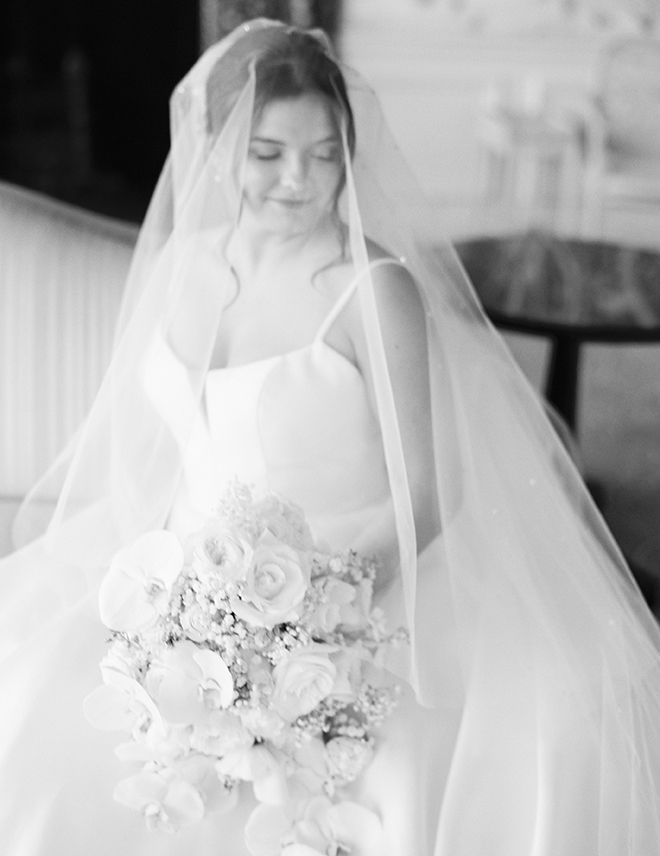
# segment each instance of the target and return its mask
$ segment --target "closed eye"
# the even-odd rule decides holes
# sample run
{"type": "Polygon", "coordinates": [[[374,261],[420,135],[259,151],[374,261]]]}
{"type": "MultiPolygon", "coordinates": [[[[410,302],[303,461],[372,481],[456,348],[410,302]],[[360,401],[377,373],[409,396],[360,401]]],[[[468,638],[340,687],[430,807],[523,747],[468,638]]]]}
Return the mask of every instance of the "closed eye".
{"type": "Polygon", "coordinates": [[[281,147],[270,144],[254,143],[249,147],[249,154],[259,160],[266,161],[273,161],[278,159],[281,155],[281,147]]]}
{"type": "MultiPolygon", "coordinates": [[[[259,161],[275,161],[282,157],[285,146],[275,141],[257,139],[252,141],[249,148],[249,155],[259,161]]],[[[337,163],[341,161],[341,152],[340,147],[334,141],[323,141],[311,147],[308,151],[306,157],[310,157],[316,160],[329,163],[337,163]]]]}
{"type": "Polygon", "coordinates": [[[319,160],[331,162],[338,162],[340,159],[340,148],[335,144],[330,145],[325,145],[321,147],[318,147],[313,150],[313,157],[319,160]]]}

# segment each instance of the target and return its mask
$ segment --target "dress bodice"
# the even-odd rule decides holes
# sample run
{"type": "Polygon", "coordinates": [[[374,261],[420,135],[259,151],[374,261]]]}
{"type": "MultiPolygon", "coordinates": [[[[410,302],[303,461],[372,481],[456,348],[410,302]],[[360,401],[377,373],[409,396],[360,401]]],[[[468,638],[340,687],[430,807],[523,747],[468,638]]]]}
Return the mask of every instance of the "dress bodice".
{"type": "Polygon", "coordinates": [[[181,484],[170,517],[169,527],[183,535],[199,526],[212,512],[228,483],[235,477],[260,489],[274,490],[303,508],[316,538],[337,549],[349,546],[390,495],[380,434],[362,375],[354,364],[325,342],[325,334],[357,285],[353,282],[331,311],[312,342],[293,351],[246,364],[208,371],[203,401],[185,457],[181,484]]]}

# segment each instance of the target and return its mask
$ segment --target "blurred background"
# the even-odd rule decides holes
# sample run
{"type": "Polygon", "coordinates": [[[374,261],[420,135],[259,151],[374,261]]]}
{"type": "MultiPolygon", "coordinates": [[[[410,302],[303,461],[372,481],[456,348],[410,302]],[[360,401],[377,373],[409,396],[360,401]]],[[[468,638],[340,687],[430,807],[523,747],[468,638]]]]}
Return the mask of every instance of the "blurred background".
{"type": "Polygon", "coordinates": [[[428,241],[446,233],[456,241],[481,296],[531,383],[546,394],[559,428],[573,452],[621,546],[650,592],[660,573],[660,0],[138,0],[91,3],[87,0],[4,0],[0,15],[0,291],[4,319],[0,325],[0,553],[9,549],[8,522],[20,498],[71,434],[89,406],[108,356],[113,323],[136,232],[169,147],[168,95],[204,48],[245,19],[261,15],[328,30],[343,61],[361,71],[378,93],[393,131],[437,218],[422,220],[428,241]],[[14,239],[19,232],[26,257],[17,256],[14,239]],[[46,235],[52,261],[37,249],[46,235]]]}
{"type": "Polygon", "coordinates": [[[282,0],[190,0],[115,0],[111,3],[91,3],[86,0],[4,0],[0,17],[1,83],[0,177],[97,211],[140,220],[169,148],[168,102],[171,91],[194,62],[203,46],[223,36],[242,21],[259,15],[318,25],[337,35],[341,4],[324,0],[299,3],[282,0]]]}

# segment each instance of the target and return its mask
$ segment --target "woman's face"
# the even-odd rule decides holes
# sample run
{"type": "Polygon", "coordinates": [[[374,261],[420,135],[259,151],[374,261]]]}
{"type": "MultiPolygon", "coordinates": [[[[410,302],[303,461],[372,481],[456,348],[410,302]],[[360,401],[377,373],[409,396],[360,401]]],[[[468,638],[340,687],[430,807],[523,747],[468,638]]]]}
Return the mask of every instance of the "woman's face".
{"type": "Polygon", "coordinates": [[[326,220],[334,208],[343,170],[342,145],[329,104],[323,96],[313,93],[267,102],[253,125],[245,174],[243,216],[265,231],[288,237],[310,233],[326,220]]]}

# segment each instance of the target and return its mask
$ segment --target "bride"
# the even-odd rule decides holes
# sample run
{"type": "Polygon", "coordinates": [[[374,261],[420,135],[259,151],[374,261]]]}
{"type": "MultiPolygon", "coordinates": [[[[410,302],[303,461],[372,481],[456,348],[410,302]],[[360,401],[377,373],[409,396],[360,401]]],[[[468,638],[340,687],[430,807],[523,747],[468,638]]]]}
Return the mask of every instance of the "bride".
{"type": "Polygon", "coordinates": [[[537,401],[484,316],[450,247],[425,244],[408,213],[424,207],[369,90],[353,72],[340,69],[323,35],[260,19],[243,26],[204,54],[172,96],[172,147],[142,230],[125,293],[111,365],[86,423],[24,506],[16,531],[27,531],[42,499],[58,490],[58,506],[46,531],[3,562],[0,580],[0,851],[8,856],[206,856],[211,854],[311,856],[319,851],[283,836],[279,845],[246,846],[244,831],[257,802],[246,782],[236,807],[170,834],[148,830],[140,814],[112,800],[126,765],[113,754],[118,735],[95,730],[84,718],[83,701],[98,683],[107,637],[96,606],[100,582],[115,552],[149,530],[165,527],[183,538],[203,525],[232,478],[279,493],[302,508],[317,543],[379,556],[376,599],[391,627],[405,626],[410,642],[387,667],[404,687],[400,702],[379,735],[375,757],[347,795],[379,820],[358,842],[335,830],[326,851],[387,856],[646,856],[660,852],[660,664],[658,632],[609,534],[537,401]]]}

